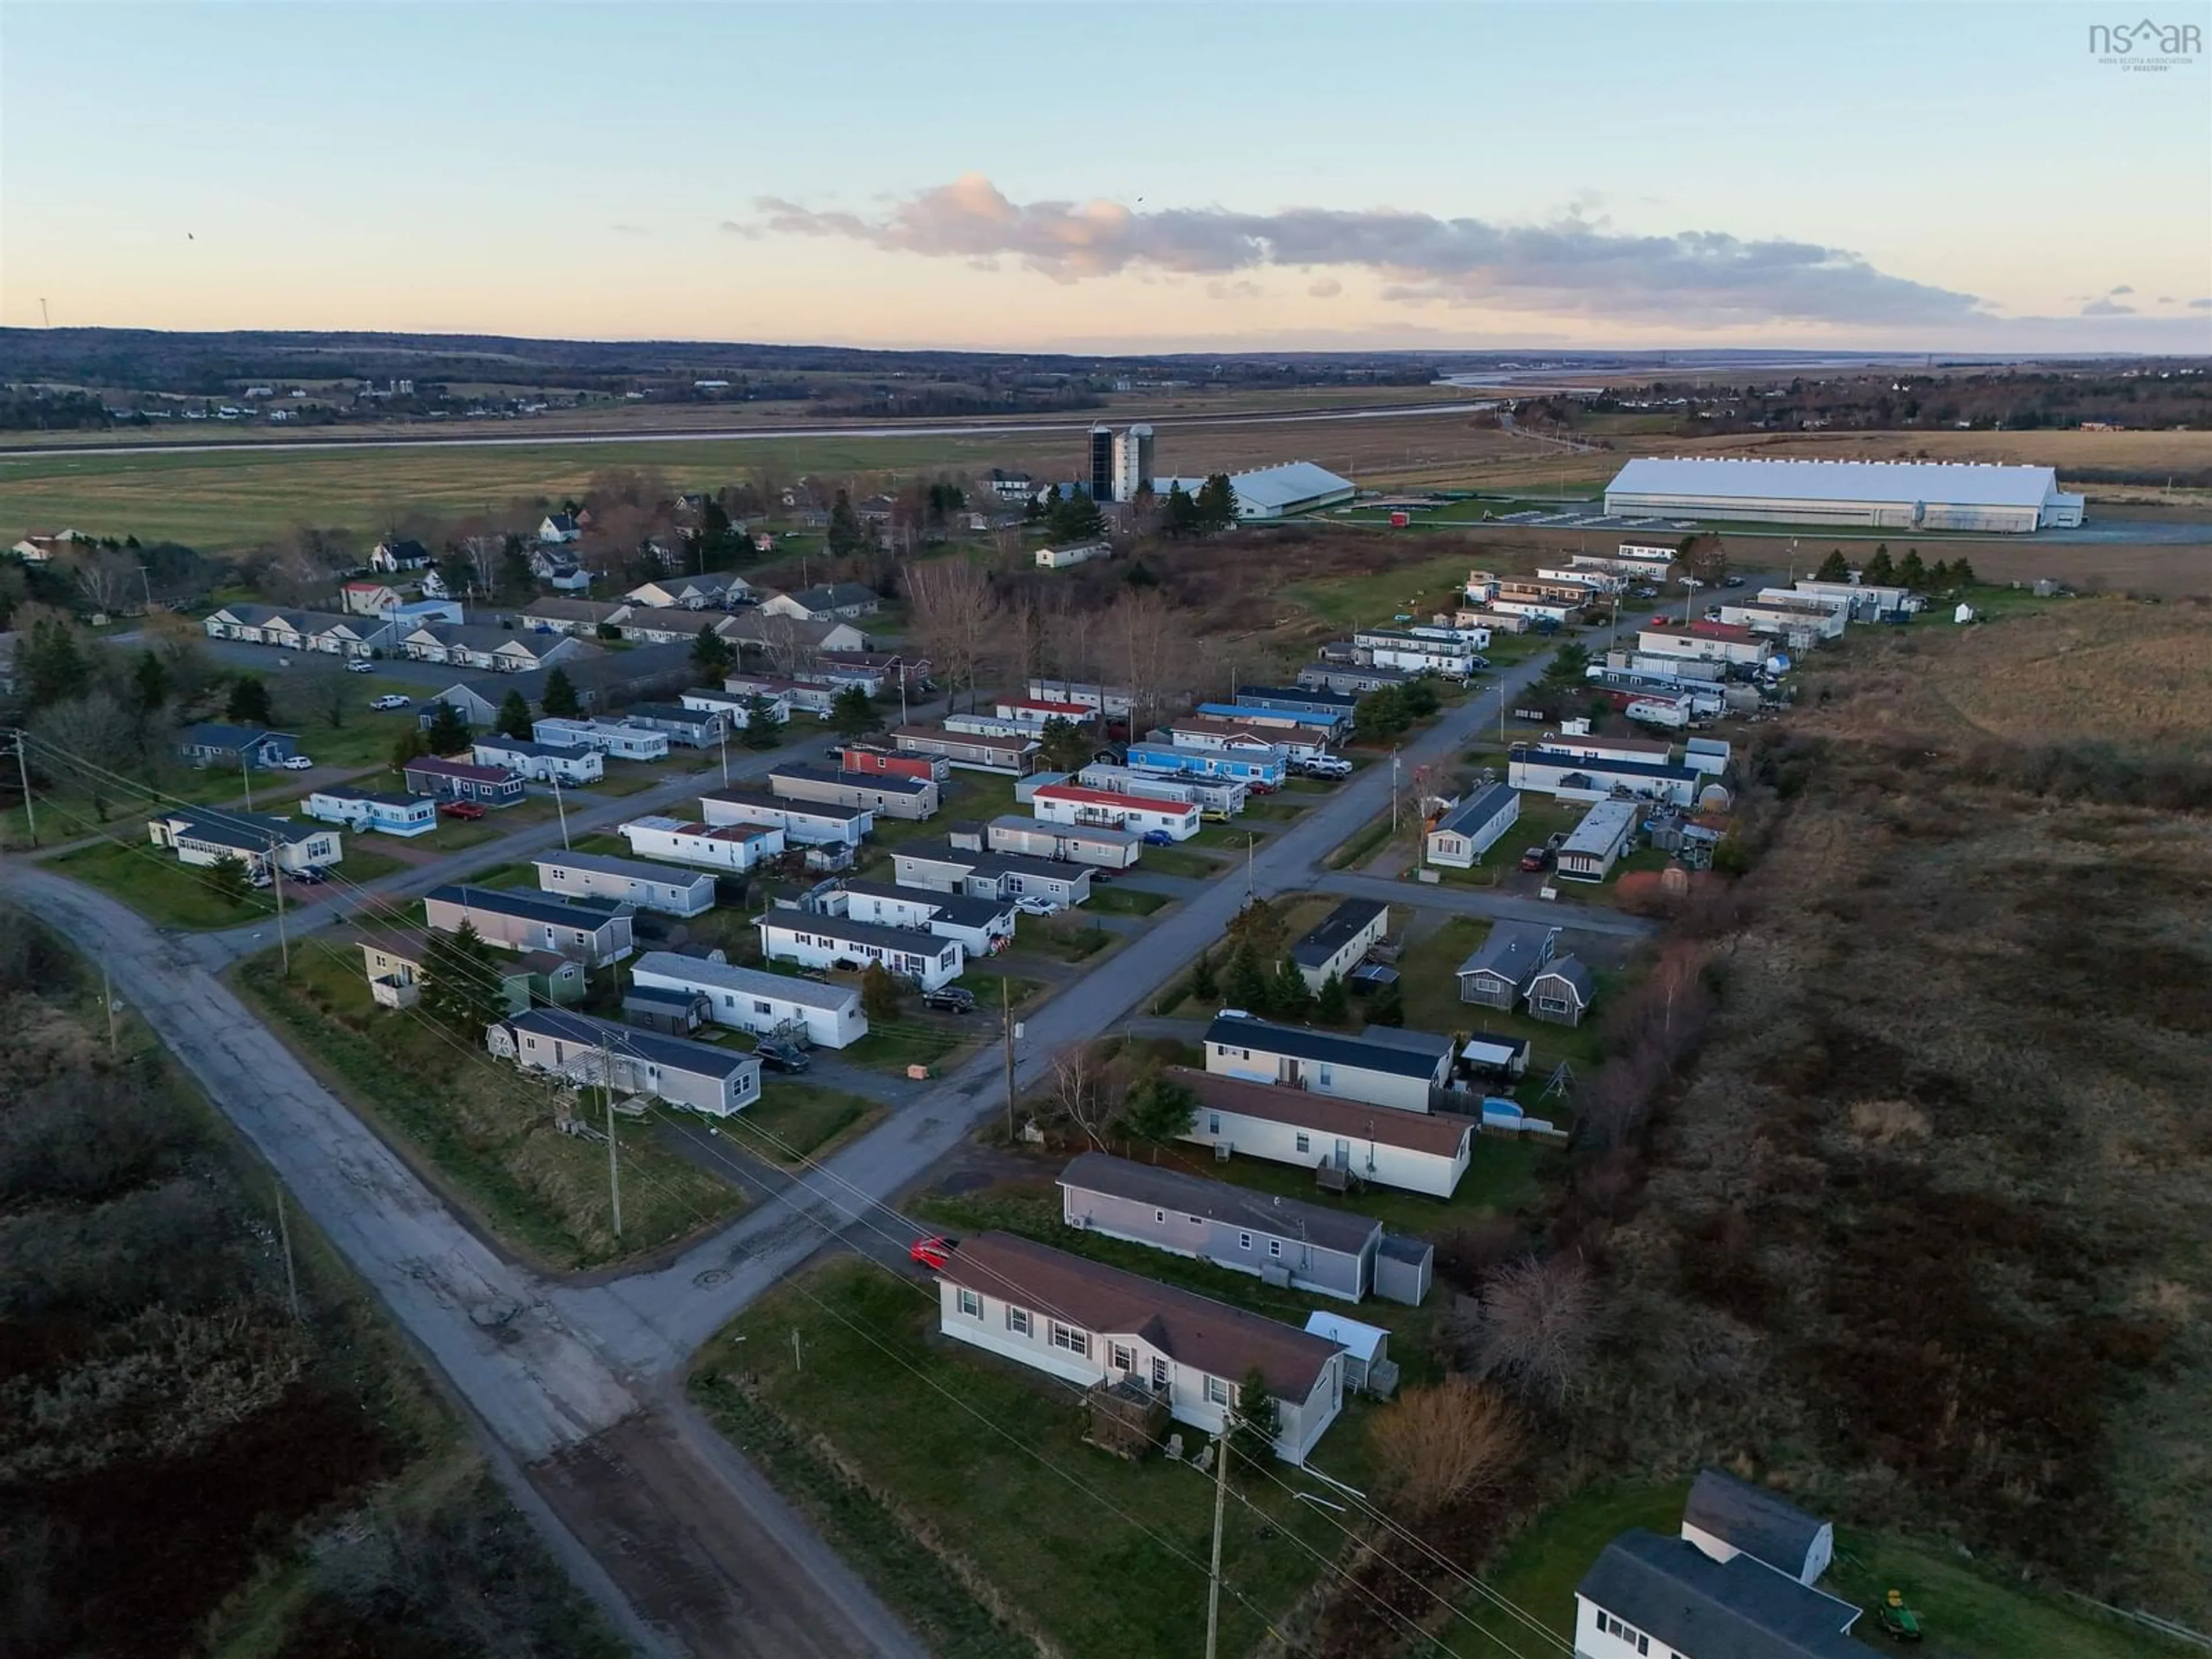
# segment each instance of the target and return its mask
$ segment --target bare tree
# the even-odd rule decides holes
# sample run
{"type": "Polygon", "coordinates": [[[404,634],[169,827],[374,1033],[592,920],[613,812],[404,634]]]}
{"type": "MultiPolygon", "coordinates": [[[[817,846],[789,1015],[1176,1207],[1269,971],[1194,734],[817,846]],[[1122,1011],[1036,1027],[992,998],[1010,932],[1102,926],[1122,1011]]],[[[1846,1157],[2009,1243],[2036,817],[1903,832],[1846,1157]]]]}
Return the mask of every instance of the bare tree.
{"type": "Polygon", "coordinates": [[[1053,1058],[1050,1081],[1052,1097],[1057,1108],[1097,1146],[1104,1147],[1106,1127],[1117,1109],[1105,1083],[1105,1069],[1092,1054],[1088,1044],[1079,1042],[1063,1048],[1053,1058]]]}
{"type": "Polygon", "coordinates": [[[1499,1270],[1481,1294],[1480,1319],[1475,1335],[1475,1369],[1482,1375],[1495,1377],[1526,1401],[1563,1405],[1581,1376],[1595,1334],[1598,1300],[1587,1267],[1577,1258],[1557,1255],[1545,1259],[1524,1258],[1499,1270]]]}
{"type": "Polygon", "coordinates": [[[302,665],[301,672],[289,682],[289,688],[295,693],[302,708],[312,711],[334,730],[342,728],[353,703],[353,677],[346,672],[337,658],[320,654],[302,665]]]}
{"type": "Polygon", "coordinates": [[[1158,589],[1127,590],[1116,600],[1107,619],[1108,644],[1103,654],[1126,675],[1132,705],[1131,737],[1148,729],[1158,712],[1188,690],[1194,646],[1184,618],[1158,589]]]}
{"type": "Polygon", "coordinates": [[[982,670],[995,659],[1003,611],[985,572],[967,559],[954,557],[906,566],[903,585],[910,604],[915,639],[923,646],[952,694],[965,687],[972,698],[982,670]]]}
{"type": "Polygon", "coordinates": [[[1438,1385],[1410,1389],[1375,1422],[1371,1439],[1385,1483],[1397,1505],[1414,1519],[1425,1518],[1455,1501],[1480,1498],[1498,1488],[1520,1462],[1526,1449],[1526,1425],[1522,1415],[1501,1391],[1457,1374],[1438,1385]]]}
{"type": "MultiPolygon", "coordinates": [[[[133,771],[139,753],[137,723],[130,711],[108,690],[96,690],[48,705],[33,716],[29,728],[35,742],[95,767],[115,772],[133,771]]],[[[102,791],[76,768],[57,759],[55,776],[97,795],[102,791]]]]}
{"type": "Polygon", "coordinates": [[[117,615],[142,593],[143,580],[139,562],[129,554],[118,549],[97,548],[74,559],[73,576],[76,588],[94,611],[117,615]]]}

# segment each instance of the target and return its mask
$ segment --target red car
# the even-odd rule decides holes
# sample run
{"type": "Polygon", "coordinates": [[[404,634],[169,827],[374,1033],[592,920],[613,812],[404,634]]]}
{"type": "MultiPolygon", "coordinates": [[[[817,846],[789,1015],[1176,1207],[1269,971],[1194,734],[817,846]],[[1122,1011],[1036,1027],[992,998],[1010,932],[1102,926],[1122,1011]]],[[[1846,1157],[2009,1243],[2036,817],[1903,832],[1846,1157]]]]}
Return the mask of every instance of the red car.
{"type": "Polygon", "coordinates": [[[940,1272],[947,1266],[951,1254],[957,1248],[958,1240],[953,1237],[939,1236],[918,1239],[909,1248],[909,1256],[913,1261],[934,1272],[940,1272]]]}
{"type": "Polygon", "coordinates": [[[486,815],[486,808],[478,803],[456,800],[444,803],[439,810],[441,815],[452,818],[471,821],[483,818],[486,815]]]}
{"type": "Polygon", "coordinates": [[[1519,869],[1525,872],[1539,872],[1549,867],[1553,861],[1553,854],[1549,848],[1536,846],[1525,849],[1519,861],[1519,869]]]}

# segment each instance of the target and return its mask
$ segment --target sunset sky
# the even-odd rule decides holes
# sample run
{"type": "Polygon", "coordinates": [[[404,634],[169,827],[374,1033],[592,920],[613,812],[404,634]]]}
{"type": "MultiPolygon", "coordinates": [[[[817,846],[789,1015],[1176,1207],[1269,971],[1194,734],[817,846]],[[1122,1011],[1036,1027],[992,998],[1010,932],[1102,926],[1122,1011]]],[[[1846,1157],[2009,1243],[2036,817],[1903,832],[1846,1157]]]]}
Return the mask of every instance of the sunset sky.
{"type": "MultiPolygon", "coordinates": [[[[2089,36],[2110,7],[1836,3],[1072,4],[24,4],[0,5],[0,323],[110,325],[366,329],[1082,349],[1783,344],[2028,350],[2212,350],[2212,54],[2146,72],[2098,58],[2089,36]]],[[[2212,40],[2212,6],[2166,7],[2212,40]]]]}

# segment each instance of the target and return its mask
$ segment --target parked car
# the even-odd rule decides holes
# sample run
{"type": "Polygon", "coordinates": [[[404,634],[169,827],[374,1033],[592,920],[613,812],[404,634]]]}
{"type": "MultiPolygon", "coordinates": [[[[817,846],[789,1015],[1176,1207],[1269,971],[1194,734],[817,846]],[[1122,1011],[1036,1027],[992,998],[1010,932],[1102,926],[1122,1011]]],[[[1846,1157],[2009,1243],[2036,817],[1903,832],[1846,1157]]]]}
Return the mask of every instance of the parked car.
{"type": "Polygon", "coordinates": [[[283,758],[278,763],[284,769],[297,771],[312,769],[315,763],[310,757],[295,754],[283,758]]]}
{"type": "Polygon", "coordinates": [[[765,1068],[781,1073],[803,1073],[811,1065],[810,1056],[794,1044],[779,1041],[763,1041],[757,1043],[754,1051],[755,1056],[765,1068]]]}
{"type": "Polygon", "coordinates": [[[451,818],[469,821],[480,820],[485,817],[487,809],[479,803],[456,800],[444,803],[439,809],[441,815],[451,818]]]}
{"type": "Polygon", "coordinates": [[[1014,899],[1015,909],[1023,914],[1035,915],[1049,915],[1056,913],[1060,907],[1050,901],[1033,895],[1024,895],[1014,899]]]}
{"type": "Polygon", "coordinates": [[[1729,588],[1740,588],[1746,585],[1746,579],[1739,575],[1729,575],[1724,579],[1723,586],[1729,588]]]}
{"type": "Polygon", "coordinates": [[[953,986],[944,986],[924,993],[921,999],[925,1006],[940,1011],[963,1014],[971,1011],[976,1006],[976,1000],[972,993],[963,988],[953,986]]]}
{"type": "Polygon", "coordinates": [[[1270,795],[1277,792],[1277,786],[1272,783],[1255,780],[1246,785],[1248,793],[1260,795],[1270,795]]]}
{"type": "Polygon", "coordinates": [[[1230,821],[1230,814],[1219,808],[1201,808],[1200,815],[1202,822],[1224,823],[1230,821]]]}
{"type": "Polygon", "coordinates": [[[958,1238],[951,1237],[933,1237],[918,1239],[909,1248],[909,1256],[914,1262],[934,1271],[942,1271],[948,1263],[951,1253],[958,1248],[958,1238]]]}
{"type": "Polygon", "coordinates": [[[368,707],[374,711],[387,711],[404,708],[410,706],[412,699],[407,695],[395,693],[380,695],[371,701],[368,707]]]}
{"type": "Polygon", "coordinates": [[[1639,586],[1632,590],[1632,597],[1644,599],[1651,599],[1658,597],[1658,591],[1656,587],[1648,586],[1639,586]]]}
{"type": "Polygon", "coordinates": [[[1319,756],[1308,758],[1303,763],[1302,770],[1308,775],[1334,778],[1340,778],[1349,775],[1354,769],[1350,762],[1340,757],[1330,756],[1319,756]]]}
{"type": "Polygon", "coordinates": [[[1156,830],[1144,832],[1140,839],[1145,846],[1164,847],[1173,844],[1174,837],[1164,830],[1156,830]]]}
{"type": "Polygon", "coordinates": [[[1480,672],[1488,670],[1492,665],[1487,658],[1478,654],[1469,658],[1469,672],[1480,672]]]}
{"type": "Polygon", "coordinates": [[[1103,882],[1110,884],[1115,878],[1112,872],[1103,868],[1093,869],[1091,878],[1094,885],[1103,882]]]}
{"type": "Polygon", "coordinates": [[[323,884],[328,878],[326,872],[319,866],[308,866],[291,872],[292,879],[301,884],[310,885],[323,884]]]}
{"type": "Polygon", "coordinates": [[[1519,869],[1524,872],[1539,872],[1549,867],[1554,861],[1554,854],[1552,849],[1542,846],[1533,846],[1524,849],[1519,861],[1519,869]]]}
{"type": "Polygon", "coordinates": [[[347,672],[358,674],[368,674],[375,672],[373,663],[364,659],[353,659],[345,664],[347,672]]]}

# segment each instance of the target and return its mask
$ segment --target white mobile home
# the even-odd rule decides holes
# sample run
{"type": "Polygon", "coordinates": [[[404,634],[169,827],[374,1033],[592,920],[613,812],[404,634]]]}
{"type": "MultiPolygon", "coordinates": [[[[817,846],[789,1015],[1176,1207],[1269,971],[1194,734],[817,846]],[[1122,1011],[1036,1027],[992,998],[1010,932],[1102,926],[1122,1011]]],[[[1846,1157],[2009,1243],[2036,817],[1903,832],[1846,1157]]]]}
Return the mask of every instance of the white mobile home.
{"type": "Polygon", "coordinates": [[[1692,768],[1671,764],[1595,760],[1549,749],[1516,749],[1509,763],[1509,781],[1513,787],[1568,800],[1595,801],[1608,799],[1617,787],[1641,799],[1678,805],[1692,803],[1705,775],[1692,768]]]}
{"type": "Polygon", "coordinates": [[[1011,945],[1015,934],[1016,908],[1011,899],[978,897],[860,879],[848,879],[823,898],[823,908],[830,914],[882,926],[924,931],[958,942],[969,958],[987,957],[1011,945]]]}
{"type": "Polygon", "coordinates": [[[1201,825],[1200,810],[1196,805],[1117,793],[1064,783],[1041,786],[1032,793],[1030,805],[1039,822],[1060,826],[1079,825],[1130,830],[1140,836],[1155,833],[1180,842],[1195,836],[1201,825]]]}
{"type": "Polygon", "coordinates": [[[1635,802],[1607,799],[1594,803],[1557,852],[1557,872],[1559,878],[1594,883],[1603,881],[1628,848],[1644,809],[1635,802]]]}
{"type": "Polygon", "coordinates": [[[533,860],[542,890],[566,897],[610,900],[629,903],[638,908],[684,917],[701,915],[714,907],[716,878],[708,871],[689,871],[635,860],[564,850],[539,855],[533,860]]]}
{"type": "Polygon", "coordinates": [[[750,871],[763,860],[781,855],[787,847],[783,830],[773,826],[738,823],[719,826],[669,817],[652,816],[623,823],[618,829],[636,856],[740,874],[750,871]]]}
{"type": "Polygon", "coordinates": [[[557,781],[565,787],[586,786],[605,779],[605,757],[596,749],[558,746],[531,740],[494,736],[477,739],[471,749],[472,763],[485,768],[505,768],[526,779],[540,782],[557,781]]]}
{"type": "Polygon", "coordinates": [[[859,846],[873,826],[873,814],[867,809],[790,799],[757,792],[733,788],[701,796],[703,819],[711,826],[745,824],[781,829],[788,842],[799,846],[859,846]]]}
{"type": "Polygon", "coordinates": [[[605,1085],[619,1093],[647,1095],[714,1116],[729,1117],[759,1099],[761,1063],[750,1054],[679,1037],[664,1036],[559,1008],[531,1008],[493,1025],[487,1033],[487,1047],[497,1056],[514,1059],[524,1070],[553,1073],[580,1084],[605,1085]]]}
{"type": "Polygon", "coordinates": [[[879,964],[896,976],[915,981],[926,990],[935,989],[961,976],[965,956],[959,944],[921,930],[880,926],[786,906],[776,906],[757,921],[764,957],[817,969],[850,968],[879,964]]]}
{"type": "Polygon", "coordinates": [[[1007,815],[993,819],[985,829],[988,851],[1034,859],[1059,860],[1111,869],[1129,867],[1139,861],[1142,847],[1140,836],[1133,831],[1097,825],[1054,823],[1007,815]]]}
{"type": "Polygon", "coordinates": [[[1520,794],[1509,784],[1493,782],[1474,790],[1466,799],[1443,815],[1425,838],[1425,860],[1431,864],[1456,868],[1472,868],[1518,819],[1520,794]]]}
{"type": "Polygon", "coordinates": [[[1208,1073],[1286,1086],[1396,1110],[1426,1114],[1449,1078],[1453,1048],[1448,1036],[1371,1025],[1356,1036],[1278,1024],[1236,1012],[1223,1012],[1210,1024],[1203,1042],[1208,1073]]]}
{"type": "Polygon", "coordinates": [[[632,968],[632,981],[641,987],[692,993],[707,997],[714,1023],[762,1036],[799,1035],[811,1046],[841,1049],[866,1035],[869,1026],[856,989],[672,952],[653,951],[640,957],[632,968]]]}
{"type": "Polygon", "coordinates": [[[1443,1198],[1450,1196],[1468,1169],[1479,1124],[1474,1118],[1452,1114],[1403,1112],[1337,1099],[1309,1091],[1170,1066],[1163,1074],[1190,1089],[1199,1098],[1199,1110],[1186,1139],[1231,1153],[1315,1170],[1325,1165],[1370,1183],[1443,1198]]]}

